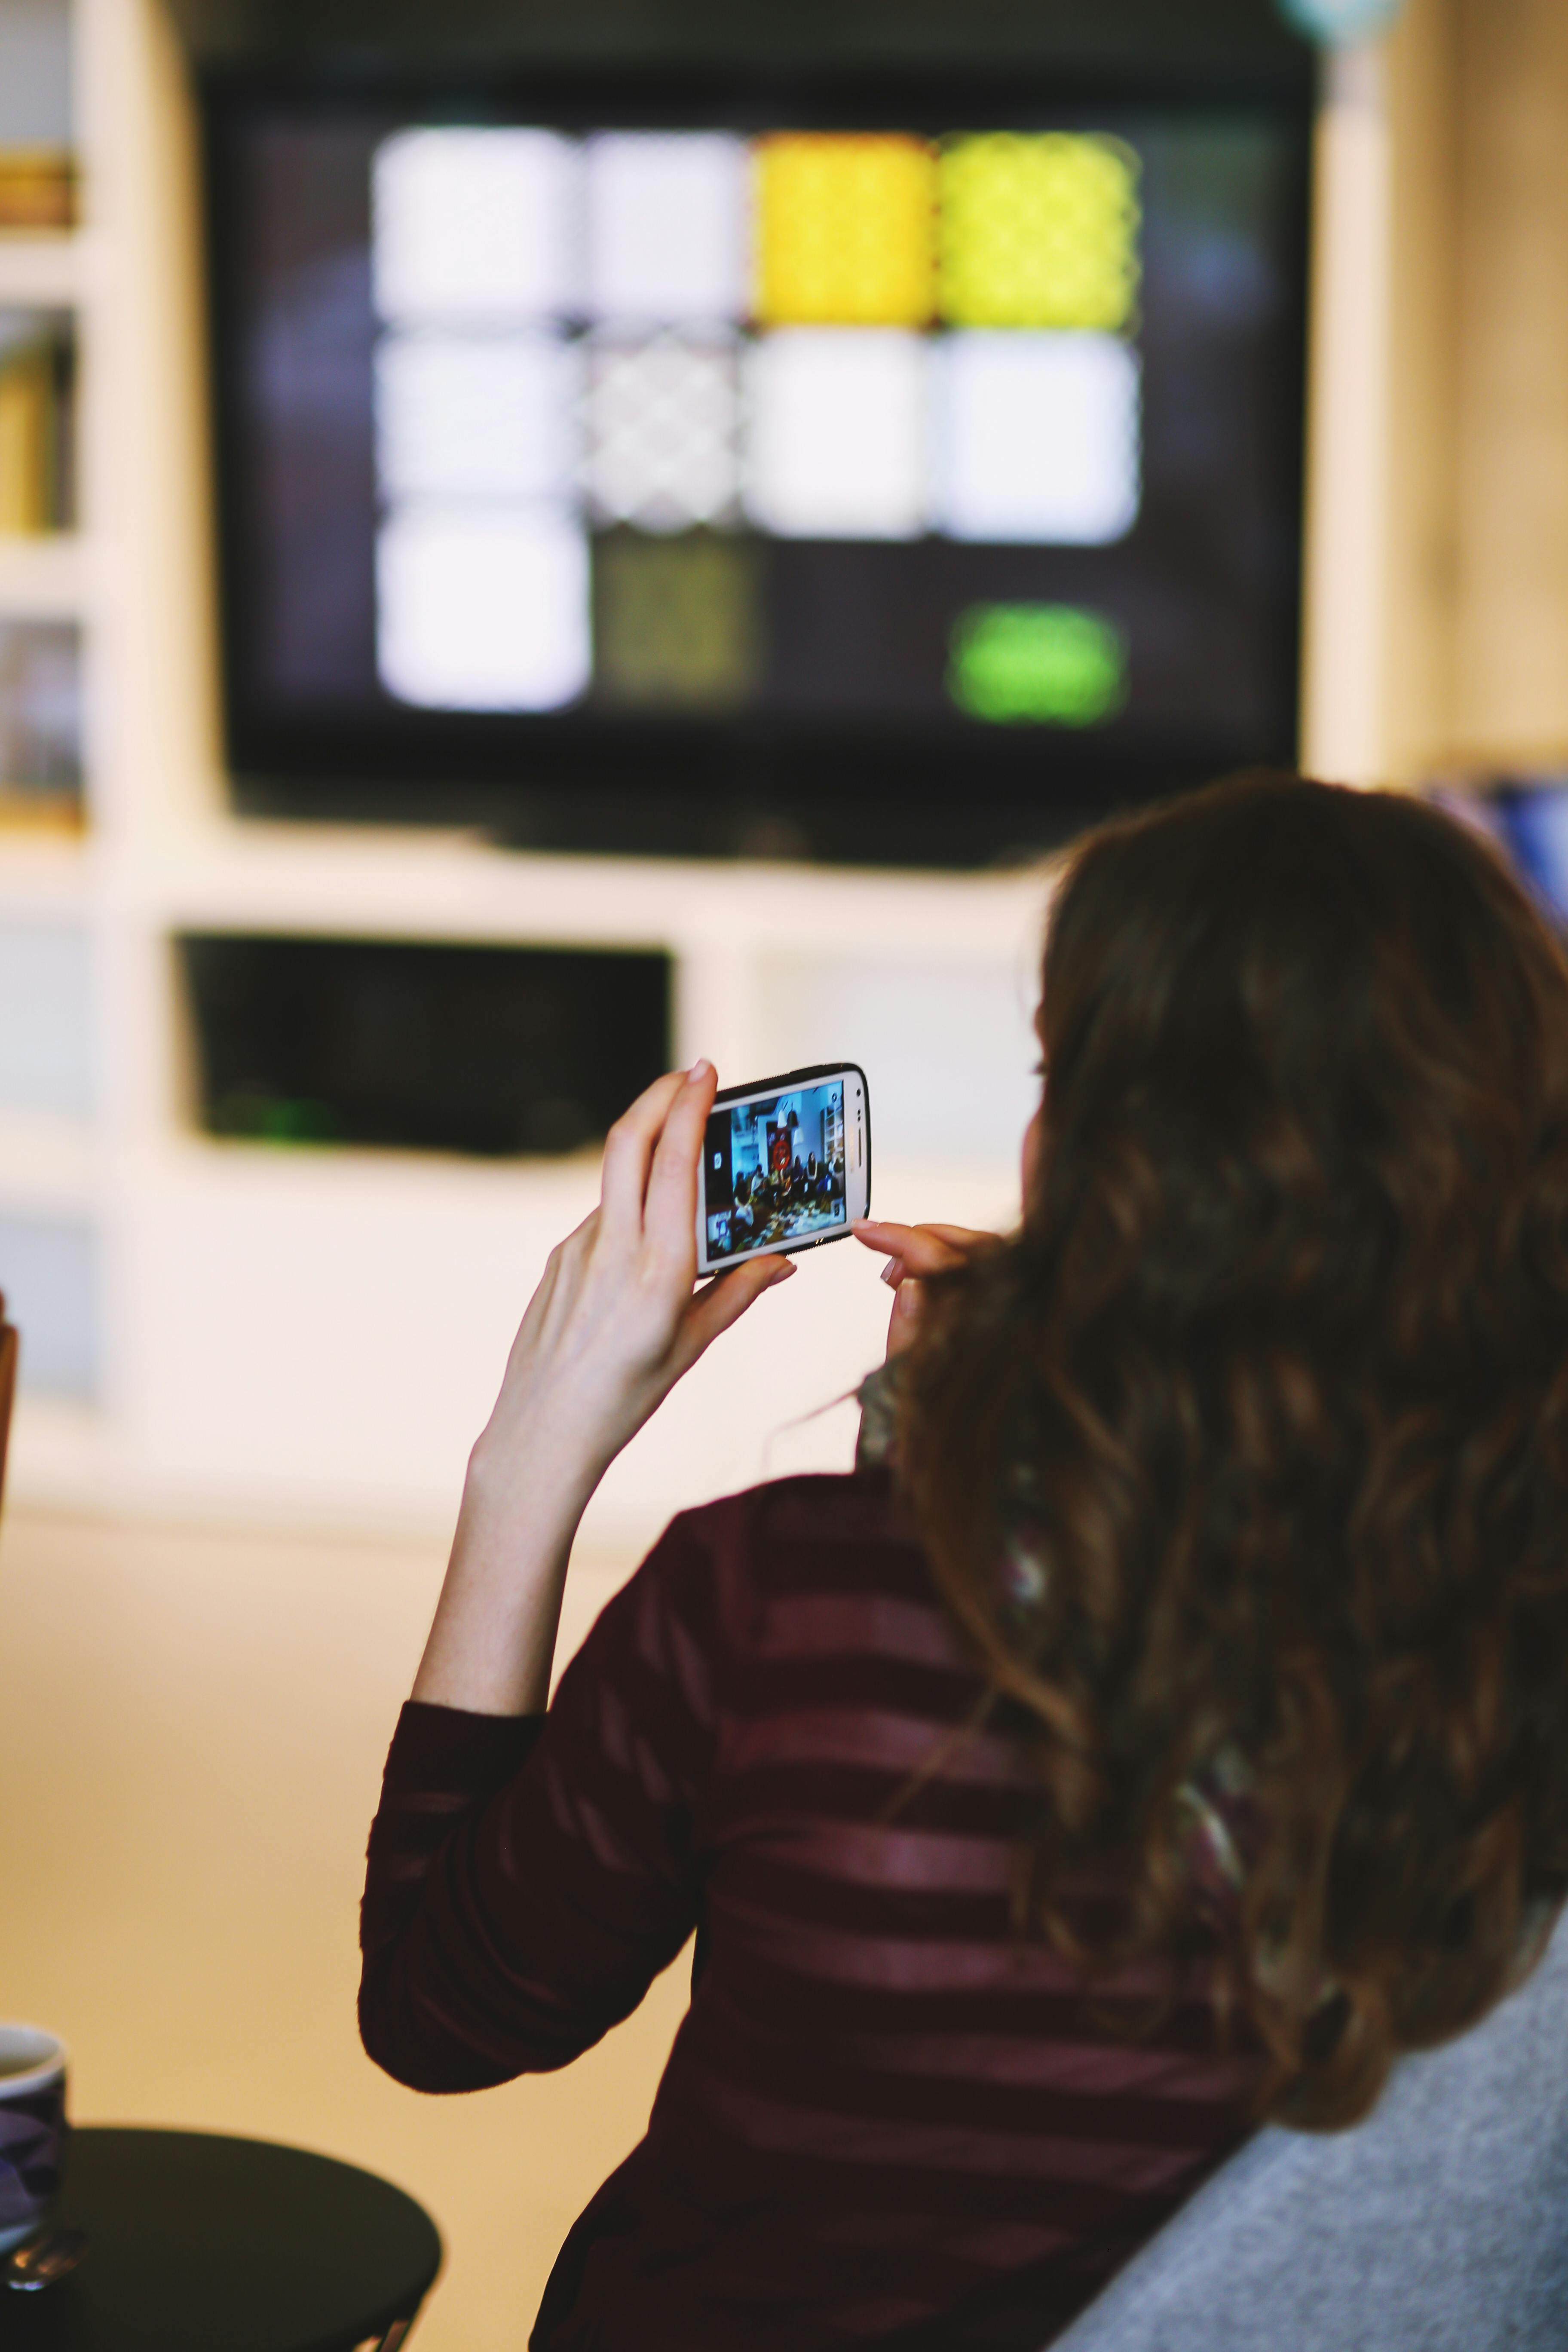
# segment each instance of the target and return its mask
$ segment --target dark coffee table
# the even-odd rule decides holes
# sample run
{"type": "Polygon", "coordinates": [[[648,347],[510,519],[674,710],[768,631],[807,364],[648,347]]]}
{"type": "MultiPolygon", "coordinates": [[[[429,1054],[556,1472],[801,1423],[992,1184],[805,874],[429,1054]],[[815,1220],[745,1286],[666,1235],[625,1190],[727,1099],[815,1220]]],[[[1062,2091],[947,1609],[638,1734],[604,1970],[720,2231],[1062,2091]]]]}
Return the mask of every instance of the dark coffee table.
{"type": "Polygon", "coordinates": [[[441,2241],[428,2214],[406,2194],[368,2172],[309,2152],[270,2143],[182,2131],[86,2126],[73,2132],[57,2222],[89,2232],[88,2248],[74,2273],[39,2294],[25,2294],[0,2286],[0,2352],[347,2352],[370,2340],[391,2352],[407,2331],[440,2266],[441,2241]]]}

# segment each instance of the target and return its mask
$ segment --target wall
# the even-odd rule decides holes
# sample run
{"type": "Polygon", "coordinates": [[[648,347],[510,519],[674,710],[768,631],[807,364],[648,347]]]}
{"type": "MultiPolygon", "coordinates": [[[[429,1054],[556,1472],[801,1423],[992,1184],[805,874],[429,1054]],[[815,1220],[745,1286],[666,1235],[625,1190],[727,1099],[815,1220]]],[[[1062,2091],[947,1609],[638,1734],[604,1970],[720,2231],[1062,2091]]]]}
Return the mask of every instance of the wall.
{"type": "Polygon", "coordinates": [[[1457,520],[1454,497],[1458,331],[1454,260],[1458,222],[1455,15],[1453,0],[1412,0],[1389,47],[1388,92],[1391,154],[1390,411],[1386,441],[1388,547],[1384,581],[1384,773],[1419,779],[1450,755],[1454,719],[1453,668],[1457,520]]]}
{"type": "Polygon", "coordinates": [[[1494,772],[1568,761],[1568,12],[1558,0],[1412,0],[1388,52],[1392,248],[1383,774],[1411,781],[1447,769],[1494,772]]]}
{"type": "Polygon", "coordinates": [[[1454,736],[1460,752],[1495,763],[1568,757],[1568,12],[1560,0],[1458,0],[1453,78],[1458,95],[1457,532],[1454,736]]]}

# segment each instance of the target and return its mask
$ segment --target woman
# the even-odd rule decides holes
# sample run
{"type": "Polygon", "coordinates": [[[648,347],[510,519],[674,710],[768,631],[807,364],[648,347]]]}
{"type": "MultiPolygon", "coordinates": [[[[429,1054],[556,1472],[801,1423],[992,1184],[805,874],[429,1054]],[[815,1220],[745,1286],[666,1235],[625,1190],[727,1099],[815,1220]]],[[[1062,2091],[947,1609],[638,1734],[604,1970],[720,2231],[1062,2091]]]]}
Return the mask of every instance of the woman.
{"type": "Polygon", "coordinates": [[[447,1581],[389,1761],[364,1901],[363,2027],[371,2053],[415,2086],[457,2090],[565,2063],[628,2011],[696,1927],[695,1989],[643,2142],[587,2209],[558,2262],[531,2341],[542,2347],[1042,2346],[1266,2114],[1340,2126],[1367,2111],[1396,2053],[1464,2030],[1518,1979],[1568,1885],[1568,973],[1553,940],[1484,846],[1418,803],[1254,778],[1100,832],[1071,859],[1051,920],[1039,1029],[1049,1078],[1026,1144],[1024,1223],[1009,1239],[867,1226],[899,1284],[890,1341],[900,1373],[868,1400],[891,1454],[846,1477],[788,1480],[682,1517],[600,1620],[542,1721],[567,1549],[595,1479],[695,1357],[791,1268],[756,1262],[693,1296],[694,1169],[715,1080],[705,1066],[654,1087],[609,1138],[601,1208],[552,1258],[471,1463],[447,1581]]]}

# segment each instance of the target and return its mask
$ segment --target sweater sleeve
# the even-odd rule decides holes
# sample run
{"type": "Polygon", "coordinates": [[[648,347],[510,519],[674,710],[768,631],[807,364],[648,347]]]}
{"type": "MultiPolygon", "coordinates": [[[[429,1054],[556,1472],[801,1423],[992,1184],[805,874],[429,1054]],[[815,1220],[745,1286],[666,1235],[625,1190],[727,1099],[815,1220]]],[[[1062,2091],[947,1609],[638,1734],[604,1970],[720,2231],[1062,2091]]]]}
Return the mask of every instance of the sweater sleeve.
{"type": "Polygon", "coordinates": [[[370,1842],[362,1919],[361,2034],[369,2055],[397,2080],[427,2092],[471,2089],[566,2064],[631,2011],[695,1927],[700,1906],[700,1816],[714,1750],[718,1629],[712,1560],[693,1520],[679,1518],[595,1625],[542,1718],[496,1718],[409,1703],[395,1733],[370,1842]]]}

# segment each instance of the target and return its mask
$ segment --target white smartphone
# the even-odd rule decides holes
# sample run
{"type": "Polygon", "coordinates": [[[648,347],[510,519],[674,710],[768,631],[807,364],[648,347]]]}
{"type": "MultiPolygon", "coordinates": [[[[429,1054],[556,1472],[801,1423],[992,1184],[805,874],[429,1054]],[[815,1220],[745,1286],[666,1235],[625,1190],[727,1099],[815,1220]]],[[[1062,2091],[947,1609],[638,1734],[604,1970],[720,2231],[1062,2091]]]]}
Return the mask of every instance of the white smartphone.
{"type": "Polygon", "coordinates": [[[698,1271],[710,1275],[757,1255],[797,1252],[847,1236],[852,1222],[869,1213],[871,1148],[868,1090],[863,1070],[850,1064],[820,1066],[719,1092],[708,1120],[698,1210],[698,1271]]]}

